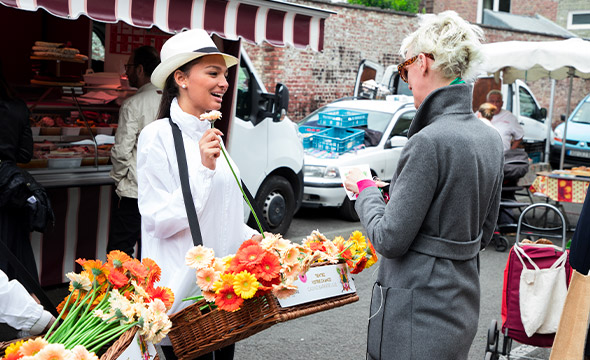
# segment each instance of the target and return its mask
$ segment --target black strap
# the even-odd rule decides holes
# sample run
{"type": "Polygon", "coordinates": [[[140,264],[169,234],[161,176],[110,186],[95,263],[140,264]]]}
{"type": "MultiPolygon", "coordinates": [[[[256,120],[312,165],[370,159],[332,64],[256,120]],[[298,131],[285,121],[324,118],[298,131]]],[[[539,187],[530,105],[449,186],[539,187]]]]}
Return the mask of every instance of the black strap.
{"type": "Polygon", "coordinates": [[[242,187],[246,196],[251,204],[256,215],[259,220],[264,231],[270,231],[270,227],[268,223],[264,217],[262,216],[262,212],[258,204],[253,197],[243,180],[241,180],[242,187]]]}
{"type": "Polygon", "coordinates": [[[56,318],[59,316],[55,306],[43,290],[38,282],[28,271],[18,258],[13,253],[3,241],[0,241],[0,247],[1,253],[5,254],[5,257],[19,275],[19,279],[17,279],[29,292],[35,294],[39,300],[42,306],[56,318]]]}
{"type": "Polygon", "coordinates": [[[169,119],[171,125],[178,165],[181,185],[189,226],[193,240],[194,246],[203,245],[202,237],[195,207],[189,184],[188,168],[185,150],[181,132],[177,124],[176,124],[169,119]]]}

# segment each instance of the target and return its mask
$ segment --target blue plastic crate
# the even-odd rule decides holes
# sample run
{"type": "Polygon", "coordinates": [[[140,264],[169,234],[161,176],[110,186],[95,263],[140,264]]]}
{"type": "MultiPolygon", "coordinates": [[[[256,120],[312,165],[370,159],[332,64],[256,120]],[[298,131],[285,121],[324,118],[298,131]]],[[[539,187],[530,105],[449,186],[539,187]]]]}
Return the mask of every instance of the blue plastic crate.
{"type": "Polygon", "coordinates": [[[363,143],[364,143],[364,131],[362,130],[347,128],[338,128],[334,127],[322,132],[314,136],[313,146],[314,148],[331,152],[343,153],[350,150],[354,147],[363,143]]]}
{"type": "Polygon", "coordinates": [[[332,111],[323,112],[319,113],[319,117],[318,124],[320,125],[334,127],[344,128],[362,126],[367,125],[368,114],[366,113],[348,110],[336,110],[332,111]]]}
{"type": "Polygon", "coordinates": [[[318,134],[323,132],[324,131],[328,130],[327,128],[323,127],[303,126],[299,126],[299,132],[302,134],[303,138],[303,145],[304,149],[311,148],[313,147],[313,141],[315,137],[315,134],[318,134]]]}

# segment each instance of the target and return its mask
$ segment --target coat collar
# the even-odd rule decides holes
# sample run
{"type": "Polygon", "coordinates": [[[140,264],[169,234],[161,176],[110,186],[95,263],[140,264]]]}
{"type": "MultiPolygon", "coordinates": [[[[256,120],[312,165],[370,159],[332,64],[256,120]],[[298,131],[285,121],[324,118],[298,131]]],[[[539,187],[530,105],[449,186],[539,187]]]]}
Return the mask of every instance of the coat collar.
{"type": "Polygon", "coordinates": [[[172,121],[178,125],[181,131],[185,134],[194,139],[199,139],[207,129],[212,128],[209,122],[205,120],[201,120],[195,116],[187,113],[183,111],[180,107],[178,103],[177,98],[174,98],[171,104],[170,113],[172,121]]]}
{"type": "Polygon", "coordinates": [[[459,114],[472,114],[472,86],[468,84],[457,84],[442,87],[431,92],[424,100],[418,110],[409,128],[408,137],[409,138],[436,120],[440,115],[459,114]]]}

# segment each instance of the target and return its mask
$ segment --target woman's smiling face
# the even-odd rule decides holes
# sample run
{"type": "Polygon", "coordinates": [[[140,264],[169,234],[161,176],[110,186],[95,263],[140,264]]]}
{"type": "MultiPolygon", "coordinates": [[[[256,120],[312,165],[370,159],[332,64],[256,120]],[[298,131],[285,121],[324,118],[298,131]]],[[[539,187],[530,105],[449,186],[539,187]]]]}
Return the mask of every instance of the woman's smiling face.
{"type": "Polygon", "coordinates": [[[219,55],[208,55],[202,57],[182,76],[176,78],[179,86],[179,105],[184,111],[196,116],[198,116],[210,110],[220,110],[223,96],[228,89],[227,74],[227,68],[223,56],[219,55]]]}

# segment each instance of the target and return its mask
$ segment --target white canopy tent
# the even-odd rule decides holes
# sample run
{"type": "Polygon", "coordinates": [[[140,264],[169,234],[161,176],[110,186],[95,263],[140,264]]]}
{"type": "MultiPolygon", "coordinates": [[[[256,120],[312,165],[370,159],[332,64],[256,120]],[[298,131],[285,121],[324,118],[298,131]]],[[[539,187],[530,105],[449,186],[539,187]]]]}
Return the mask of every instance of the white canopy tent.
{"type": "MultiPolygon", "coordinates": [[[[493,74],[498,78],[502,72],[503,82],[507,84],[513,83],[517,79],[522,79],[526,81],[532,81],[547,77],[552,79],[551,96],[549,114],[546,120],[547,129],[546,160],[549,152],[549,142],[551,135],[551,121],[553,113],[553,108],[555,89],[555,80],[570,79],[570,83],[567,103],[566,120],[569,116],[571,105],[571,92],[574,77],[590,79],[590,41],[586,41],[579,38],[573,38],[568,40],[535,42],[519,41],[497,42],[483,45],[483,51],[486,59],[482,65],[482,71],[493,74]]],[[[567,120],[565,124],[560,163],[560,168],[563,168],[565,149],[565,140],[567,133],[567,120]]]]}

